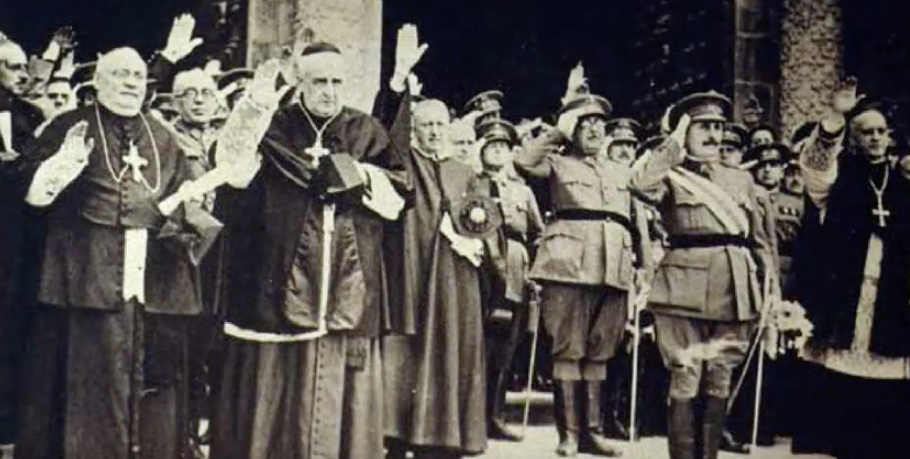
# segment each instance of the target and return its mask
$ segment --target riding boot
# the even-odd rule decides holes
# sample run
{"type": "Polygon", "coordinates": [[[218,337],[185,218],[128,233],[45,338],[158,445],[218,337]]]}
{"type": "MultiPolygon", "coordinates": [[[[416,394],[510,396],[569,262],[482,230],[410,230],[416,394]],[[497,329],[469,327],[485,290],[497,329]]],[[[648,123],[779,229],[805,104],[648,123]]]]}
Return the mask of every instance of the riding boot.
{"type": "Polygon", "coordinates": [[[500,372],[495,379],[493,388],[492,399],[490,406],[491,411],[489,415],[490,422],[488,428],[489,437],[491,438],[515,442],[521,441],[521,434],[515,431],[507,425],[505,418],[505,407],[507,383],[505,372],[500,372]]]}
{"type": "Polygon", "coordinates": [[[612,457],[618,457],[623,454],[620,450],[612,446],[603,435],[602,422],[601,389],[602,381],[585,381],[585,403],[584,407],[585,417],[585,427],[580,438],[579,451],[585,453],[601,456],[612,457]]]}
{"type": "Polygon", "coordinates": [[[671,399],[668,408],[668,443],[670,459],[696,459],[695,417],[693,404],[692,400],[686,399],[671,399]]]}
{"type": "Polygon", "coordinates": [[[578,453],[579,417],[579,410],[577,398],[577,381],[556,381],[554,393],[554,410],[560,442],[556,451],[557,455],[563,457],[575,457],[578,453]]]}
{"type": "Polygon", "coordinates": [[[702,418],[702,459],[717,459],[723,436],[726,413],[727,400],[722,398],[712,397],[706,397],[704,405],[704,410],[702,418]]]}

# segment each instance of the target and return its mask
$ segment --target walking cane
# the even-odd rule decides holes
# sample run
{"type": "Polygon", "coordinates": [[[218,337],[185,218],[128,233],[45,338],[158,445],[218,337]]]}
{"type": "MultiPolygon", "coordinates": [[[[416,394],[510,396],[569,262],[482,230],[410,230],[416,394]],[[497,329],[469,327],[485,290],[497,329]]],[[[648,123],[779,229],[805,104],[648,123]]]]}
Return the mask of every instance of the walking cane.
{"type": "Polygon", "coordinates": [[[533,334],[530,357],[530,361],[528,367],[527,382],[525,390],[525,402],[522,425],[522,438],[524,438],[526,433],[529,420],[530,405],[533,379],[536,365],[536,358],[539,335],[538,331],[539,329],[540,313],[539,296],[540,286],[532,282],[528,287],[529,295],[529,304],[528,327],[533,334]]]}

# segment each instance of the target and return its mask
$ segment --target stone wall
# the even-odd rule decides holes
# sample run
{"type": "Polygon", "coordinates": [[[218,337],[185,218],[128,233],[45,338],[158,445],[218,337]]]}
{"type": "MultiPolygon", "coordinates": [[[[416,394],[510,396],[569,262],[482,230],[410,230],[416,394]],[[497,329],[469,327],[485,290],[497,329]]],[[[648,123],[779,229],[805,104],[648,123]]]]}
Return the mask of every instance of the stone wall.
{"type": "Polygon", "coordinates": [[[842,12],[839,0],[784,0],[782,23],[780,104],[781,132],[788,136],[802,123],[819,119],[825,114],[832,93],[842,74],[842,12]]]}
{"type": "Polygon", "coordinates": [[[727,47],[733,51],[733,76],[732,74],[734,109],[734,119],[750,128],[760,124],[779,125],[779,93],[780,63],[779,38],[780,34],[778,2],[774,0],[734,0],[733,7],[732,46],[727,47]]]}
{"type": "Polygon", "coordinates": [[[346,84],[350,98],[345,104],[369,112],[374,98],[379,89],[382,23],[382,0],[250,0],[248,10],[248,29],[247,64],[253,66],[268,58],[280,56],[282,48],[300,49],[307,43],[314,41],[328,41],[340,46],[350,67],[346,84]]]}

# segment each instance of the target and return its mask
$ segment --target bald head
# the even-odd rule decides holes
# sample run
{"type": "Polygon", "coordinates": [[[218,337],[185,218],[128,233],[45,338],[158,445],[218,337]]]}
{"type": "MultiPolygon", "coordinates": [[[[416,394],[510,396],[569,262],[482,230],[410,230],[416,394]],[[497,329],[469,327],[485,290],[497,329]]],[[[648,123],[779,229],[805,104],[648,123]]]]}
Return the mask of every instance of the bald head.
{"type": "Polygon", "coordinates": [[[886,155],[887,150],[891,143],[890,130],[887,120],[883,113],[876,109],[871,109],[860,113],[851,119],[850,124],[850,132],[853,145],[862,152],[874,158],[882,158],[886,155]]]}
{"type": "Polygon", "coordinates": [[[424,152],[438,156],[444,152],[449,131],[450,117],[448,109],[444,103],[435,99],[431,99],[422,101],[415,106],[413,117],[415,139],[418,147],[424,152]]]}
{"type": "Polygon", "coordinates": [[[296,72],[299,77],[298,88],[306,108],[315,115],[326,118],[334,115],[340,111],[345,101],[345,91],[346,73],[343,56],[335,50],[327,50],[303,55],[297,58],[296,65],[296,72]]]}
{"type": "Polygon", "coordinates": [[[140,111],[146,94],[147,80],[147,65],[138,52],[131,48],[117,48],[101,56],[97,63],[94,78],[98,102],[116,114],[123,116],[136,116],[140,111]]]}
{"type": "Polygon", "coordinates": [[[21,95],[28,89],[30,78],[28,72],[28,60],[27,56],[21,47],[17,44],[11,41],[0,42],[0,86],[17,95],[21,95]]]}

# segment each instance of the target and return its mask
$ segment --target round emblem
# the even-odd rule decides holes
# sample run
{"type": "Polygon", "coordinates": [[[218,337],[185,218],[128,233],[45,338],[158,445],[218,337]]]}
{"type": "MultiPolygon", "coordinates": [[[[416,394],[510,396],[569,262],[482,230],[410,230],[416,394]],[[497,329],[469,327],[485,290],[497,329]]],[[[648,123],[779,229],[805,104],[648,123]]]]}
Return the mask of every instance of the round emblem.
{"type": "Polygon", "coordinates": [[[463,236],[479,238],[485,238],[493,234],[501,225],[503,220],[500,212],[495,203],[491,198],[483,196],[468,196],[453,205],[453,223],[457,232],[463,236]]]}

